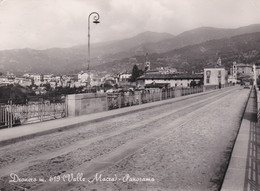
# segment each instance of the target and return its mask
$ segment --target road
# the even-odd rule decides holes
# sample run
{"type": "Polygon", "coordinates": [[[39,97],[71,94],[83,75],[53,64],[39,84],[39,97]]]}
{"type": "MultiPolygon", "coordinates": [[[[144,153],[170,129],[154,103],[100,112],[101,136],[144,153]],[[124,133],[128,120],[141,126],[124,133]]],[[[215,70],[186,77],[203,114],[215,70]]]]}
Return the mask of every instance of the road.
{"type": "Polygon", "coordinates": [[[184,100],[129,114],[75,128],[68,130],[42,136],[4,146],[0,150],[0,190],[103,190],[200,190],[219,190],[239,126],[249,92],[249,90],[237,86],[212,92],[208,94],[191,97],[184,100]]]}

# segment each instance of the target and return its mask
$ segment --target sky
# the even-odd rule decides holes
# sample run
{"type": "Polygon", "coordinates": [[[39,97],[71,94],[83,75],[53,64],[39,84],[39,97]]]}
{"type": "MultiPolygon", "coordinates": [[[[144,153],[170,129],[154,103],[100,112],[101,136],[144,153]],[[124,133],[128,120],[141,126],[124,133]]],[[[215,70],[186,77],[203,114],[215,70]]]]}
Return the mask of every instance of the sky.
{"type": "Polygon", "coordinates": [[[165,32],[177,35],[185,31],[204,26],[223,28],[235,28],[252,24],[260,23],[260,0],[0,0],[0,50],[27,48],[39,49],[71,47],[77,45],[87,44],[88,40],[88,17],[91,12],[98,12],[100,16],[99,24],[92,23],[94,17],[91,17],[90,32],[91,43],[101,42],[129,38],[146,31],[161,32],[165,32]]]}

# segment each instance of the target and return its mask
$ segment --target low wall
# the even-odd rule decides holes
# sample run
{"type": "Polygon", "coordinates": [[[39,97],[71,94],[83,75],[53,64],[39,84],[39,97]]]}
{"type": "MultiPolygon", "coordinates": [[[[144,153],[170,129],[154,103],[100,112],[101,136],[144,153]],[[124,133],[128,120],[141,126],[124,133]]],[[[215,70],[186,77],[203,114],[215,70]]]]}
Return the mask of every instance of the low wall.
{"type": "MultiPolygon", "coordinates": [[[[133,93],[127,93],[123,94],[119,93],[113,93],[109,94],[103,93],[92,93],[78,94],[68,95],[66,100],[67,104],[67,116],[76,116],[93,113],[130,106],[134,105],[138,105],[151,102],[174,98],[201,92],[205,91],[204,87],[185,88],[181,88],[177,87],[177,88],[165,90],[160,89],[156,90],[151,89],[143,91],[136,91],[133,93]]],[[[214,85],[214,90],[216,87],[214,85]]]]}
{"type": "Polygon", "coordinates": [[[174,97],[181,97],[182,95],[182,89],[177,89],[179,88],[175,89],[174,93],[174,97]]]}
{"type": "MultiPolygon", "coordinates": [[[[204,93],[206,91],[207,91],[219,89],[219,85],[204,85],[203,88],[204,93]]],[[[228,84],[221,84],[221,88],[227,88],[225,87],[235,86],[231,83],[226,83],[228,84]]]]}
{"type": "Polygon", "coordinates": [[[204,93],[206,91],[208,91],[218,89],[219,89],[219,86],[217,85],[204,85],[203,88],[204,93]]]}
{"type": "Polygon", "coordinates": [[[257,117],[258,121],[260,117],[260,92],[257,87],[256,89],[257,103],[257,117]]]}
{"type": "Polygon", "coordinates": [[[105,93],[87,93],[83,94],[78,94],[68,95],[67,98],[67,104],[68,116],[77,116],[86,114],[99,112],[108,110],[107,109],[107,98],[105,93]]]}

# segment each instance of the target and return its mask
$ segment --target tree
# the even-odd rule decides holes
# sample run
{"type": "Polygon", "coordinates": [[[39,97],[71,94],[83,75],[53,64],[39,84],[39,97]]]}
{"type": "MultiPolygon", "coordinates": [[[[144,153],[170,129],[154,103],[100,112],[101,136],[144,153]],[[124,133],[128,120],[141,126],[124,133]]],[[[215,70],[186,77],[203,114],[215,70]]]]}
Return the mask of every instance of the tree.
{"type": "Polygon", "coordinates": [[[195,81],[193,81],[195,80],[191,81],[190,86],[191,87],[195,87],[197,85],[195,81]]]}
{"type": "Polygon", "coordinates": [[[132,71],[132,75],[130,80],[132,81],[130,82],[135,82],[138,77],[142,75],[143,72],[142,71],[138,69],[137,65],[134,65],[132,71]]]}

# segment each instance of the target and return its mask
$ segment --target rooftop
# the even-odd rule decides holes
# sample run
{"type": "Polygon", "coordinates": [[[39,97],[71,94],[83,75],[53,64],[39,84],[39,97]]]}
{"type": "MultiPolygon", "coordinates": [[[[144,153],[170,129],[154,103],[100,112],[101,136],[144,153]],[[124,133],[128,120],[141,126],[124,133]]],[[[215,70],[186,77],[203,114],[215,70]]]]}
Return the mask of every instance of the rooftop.
{"type": "Polygon", "coordinates": [[[138,79],[199,79],[197,78],[202,79],[203,77],[203,75],[201,74],[155,74],[149,73],[139,77],[138,79]]]}

